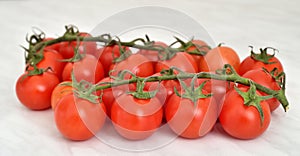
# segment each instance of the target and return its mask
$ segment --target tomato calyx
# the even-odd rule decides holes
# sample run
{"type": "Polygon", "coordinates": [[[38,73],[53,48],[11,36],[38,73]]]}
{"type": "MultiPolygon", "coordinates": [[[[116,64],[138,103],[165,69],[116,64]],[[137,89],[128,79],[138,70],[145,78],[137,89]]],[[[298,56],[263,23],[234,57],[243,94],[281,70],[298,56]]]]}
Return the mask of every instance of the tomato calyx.
{"type": "Polygon", "coordinates": [[[174,91],[176,95],[183,98],[190,99],[194,104],[194,106],[196,106],[198,99],[207,98],[211,97],[212,95],[212,93],[206,94],[204,94],[202,90],[207,82],[206,80],[197,87],[195,87],[195,82],[197,78],[197,75],[195,75],[192,79],[192,80],[189,86],[184,82],[182,80],[178,79],[182,88],[183,94],[180,94],[178,90],[174,87],[174,91]]]}
{"type": "Polygon", "coordinates": [[[206,51],[202,49],[206,49],[210,50],[211,48],[210,46],[206,45],[199,45],[192,42],[192,40],[191,40],[186,43],[184,42],[180,39],[176,37],[175,37],[177,40],[181,45],[180,49],[181,48],[185,49],[183,50],[190,54],[195,55],[199,55],[203,56],[207,54],[207,51],[206,51]],[[195,47],[195,49],[191,51],[187,50],[192,47],[195,47]]]}
{"type": "MultiPolygon", "coordinates": [[[[203,56],[207,54],[207,51],[203,49],[207,49],[210,50],[211,48],[211,47],[207,45],[201,45],[194,43],[193,44],[193,39],[188,41],[189,42],[184,42],[184,41],[177,37],[175,37],[176,41],[170,45],[173,45],[177,43],[181,44],[179,45],[181,46],[177,49],[181,49],[181,51],[183,51],[193,55],[199,55],[203,56]],[[194,49],[192,50],[189,49],[193,47],[194,47],[196,48],[192,48],[194,49]]],[[[175,53],[176,55],[176,52],[175,53]]]]}
{"type": "Polygon", "coordinates": [[[276,62],[270,62],[269,60],[275,56],[275,52],[277,51],[279,50],[276,49],[271,47],[267,47],[263,49],[262,48],[258,49],[260,50],[260,53],[256,54],[255,52],[254,54],[253,48],[252,46],[248,46],[251,48],[251,58],[252,58],[257,61],[263,62],[265,64],[273,64],[276,62]],[[270,55],[267,53],[268,49],[272,49],[274,52],[272,55],[270,55]]]}
{"type": "Polygon", "coordinates": [[[137,77],[137,82],[136,91],[128,92],[126,93],[129,94],[138,99],[150,99],[154,97],[158,91],[159,90],[159,85],[158,88],[158,89],[157,89],[153,91],[144,91],[145,83],[146,82],[148,78],[150,78],[152,77],[149,77],[145,79],[143,80],[142,80],[138,78],[137,77]]]}
{"type": "Polygon", "coordinates": [[[26,76],[29,76],[39,75],[44,74],[42,73],[46,72],[50,70],[53,70],[49,67],[45,69],[43,68],[38,68],[35,64],[33,67],[33,70],[27,70],[28,74],[27,72],[26,76]]]}
{"type": "Polygon", "coordinates": [[[238,87],[234,86],[235,91],[242,97],[244,101],[244,105],[248,106],[248,107],[252,106],[256,108],[259,113],[261,121],[261,125],[263,124],[264,118],[264,114],[262,108],[260,104],[261,101],[267,100],[274,97],[273,95],[263,96],[258,95],[256,91],[257,91],[255,85],[254,85],[252,80],[249,80],[250,86],[249,90],[246,92],[241,91],[238,87]]]}
{"type": "Polygon", "coordinates": [[[64,85],[72,86],[74,89],[74,95],[78,98],[84,99],[94,104],[98,104],[99,103],[99,99],[100,97],[95,94],[96,90],[96,85],[89,83],[88,81],[82,80],[79,83],[76,79],[73,72],[72,72],[71,76],[72,80],[72,83],[64,83],[64,85]]]}

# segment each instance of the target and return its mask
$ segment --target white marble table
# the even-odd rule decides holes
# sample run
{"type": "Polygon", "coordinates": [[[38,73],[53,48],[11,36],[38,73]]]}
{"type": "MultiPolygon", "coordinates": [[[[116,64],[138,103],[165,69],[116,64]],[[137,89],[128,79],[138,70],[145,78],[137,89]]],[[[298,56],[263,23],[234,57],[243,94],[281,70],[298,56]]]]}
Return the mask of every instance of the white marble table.
{"type": "MultiPolygon", "coordinates": [[[[94,0],[88,1],[70,0],[61,2],[57,0],[50,1],[24,0],[0,0],[0,40],[1,46],[0,59],[1,79],[0,96],[0,156],[21,155],[142,155],[262,155],[300,155],[300,104],[300,90],[299,74],[300,61],[299,57],[300,25],[300,1],[269,0],[265,1],[254,0],[247,2],[233,0],[217,1],[219,0],[203,1],[190,0],[184,1],[175,1],[167,0],[162,2],[155,0],[150,2],[134,0],[120,1],[102,1],[94,0]],[[246,141],[234,139],[225,135],[220,125],[216,125],[212,132],[203,138],[195,140],[189,140],[178,138],[167,145],[157,149],[144,152],[132,152],[116,149],[95,138],[82,142],[74,142],[64,139],[57,130],[53,118],[53,112],[49,110],[36,112],[28,110],[20,104],[15,95],[15,82],[18,76],[23,72],[24,64],[23,51],[19,45],[26,45],[25,38],[26,34],[31,32],[33,25],[41,28],[52,37],[64,32],[63,26],[71,23],[77,25],[80,29],[88,32],[105,19],[123,10],[146,5],[163,6],[178,10],[193,18],[205,28],[215,43],[224,42],[239,52],[241,59],[248,55],[248,45],[252,45],[256,48],[270,46],[278,48],[281,52],[276,55],[282,60],[287,76],[287,94],[290,104],[290,110],[285,114],[281,108],[272,113],[272,122],[267,132],[257,139],[246,141]]],[[[129,19],[128,22],[134,22],[135,19],[129,19]]]]}

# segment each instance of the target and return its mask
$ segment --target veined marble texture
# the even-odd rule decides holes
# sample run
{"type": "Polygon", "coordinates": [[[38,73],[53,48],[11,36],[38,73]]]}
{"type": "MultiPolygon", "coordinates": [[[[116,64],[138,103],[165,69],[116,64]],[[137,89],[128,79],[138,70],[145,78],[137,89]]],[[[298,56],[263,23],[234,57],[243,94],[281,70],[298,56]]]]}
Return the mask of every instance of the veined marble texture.
{"type": "MultiPolygon", "coordinates": [[[[90,155],[193,155],[281,155],[300,155],[300,79],[300,58],[299,46],[300,36],[300,1],[268,0],[264,1],[254,0],[250,1],[230,0],[212,0],[208,1],[200,0],[173,1],[169,0],[162,1],[156,0],[99,1],[95,0],[86,1],[74,0],[59,1],[55,0],[50,1],[26,0],[0,0],[0,46],[0,67],[1,71],[0,104],[0,156],[23,155],[90,155]],[[192,140],[177,138],[170,143],[158,149],[142,152],[130,152],[114,148],[95,138],[82,142],[74,142],[64,139],[55,126],[52,110],[40,111],[31,111],[20,104],[15,95],[15,83],[19,75],[23,73],[25,67],[22,48],[18,45],[27,45],[25,40],[26,34],[30,34],[32,26],[39,27],[51,36],[56,37],[64,32],[64,24],[76,24],[81,30],[89,32],[100,22],[112,15],[126,9],[150,5],[168,7],[182,12],[194,19],[204,27],[210,35],[215,43],[224,42],[235,49],[243,60],[249,53],[249,44],[257,48],[271,46],[277,48],[280,52],[276,54],[283,64],[287,75],[287,88],[286,93],[290,103],[290,109],[286,114],[281,107],[272,113],[272,121],[267,131],[261,136],[253,140],[237,140],[226,135],[219,124],[214,127],[213,131],[203,138],[192,140]]],[[[138,20],[133,18],[127,21],[131,22],[138,20]]]]}

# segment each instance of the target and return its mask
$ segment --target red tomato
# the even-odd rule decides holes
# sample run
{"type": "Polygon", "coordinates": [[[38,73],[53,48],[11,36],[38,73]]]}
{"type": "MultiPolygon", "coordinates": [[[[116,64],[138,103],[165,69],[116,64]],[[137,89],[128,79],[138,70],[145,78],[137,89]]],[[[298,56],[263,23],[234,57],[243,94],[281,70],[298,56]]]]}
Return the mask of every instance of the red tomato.
{"type": "Polygon", "coordinates": [[[123,61],[116,64],[112,64],[110,68],[110,70],[113,70],[112,75],[115,76],[121,71],[124,70],[128,70],[140,77],[146,77],[152,75],[154,70],[153,71],[153,66],[151,61],[150,61],[144,56],[140,54],[133,54],[123,61]]]}
{"type": "MultiPolygon", "coordinates": [[[[105,74],[105,76],[108,76],[109,71],[110,67],[113,63],[113,60],[116,58],[120,57],[121,53],[120,54],[120,49],[118,45],[113,45],[115,46],[106,46],[97,50],[96,58],[99,58],[99,60],[103,66],[105,74]]],[[[127,46],[125,50],[129,50],[129,49],[127,46]]],[[[126,47],[121,47],[124,48],[126,47]]]]}
{"type": "Polygon", "coordinates": [[[160,125],[162,121],[163,112],[161,104],[159,100],[155,97],[148,99],[139,99],[135,98],[131,95],[123,94],[117,98],[114,103],[111,109],[111,117],[114,126],[117,132],[122,136],[128,139],[133,140],[141,140],[146,138],[152,135],[160,125]]]}
{"type": "MultiPolygon", "coordinates": [[[[220,122],[225,131],[230,135],[237,138],[242,139],[252,139],[257,137],[263,133],[268,127],[271,119],[271,115],[269,106],[267,102],[265,101],[261,101],[260,104],[264,115],[264,119],[262,123],[261,120],[260,115],[257,109],[253,106],[246,106],[242,97],[237,93],[235,89],[231,89],[226,95],[222,110],[219,117],[220,122]]],[[[244,88],[239,88],[243,91],[247,91],[249,87],[242,87],[244,88]]]]}
{"type": "MultiPolygon", "coordinates": [[[[105,105],[107,112],[107,116],[110,117],[111,117],[111,109],[112,105],[116,98],[125,93],[128,91],[134,91],[135,89],[135,88],[134,84],[129,84],[127,85],[123,85],[115,87],[109,88],[103,90],[102,99],[102,100],[105,105]]],[[[106,77],[99,82],[111,82],[114,80],[109,77],[106,77]]]]}
{"type": "Polygon", "coordinates": [[[260,69],[264,68],[268,70],[269,72],[276,68],[278,69],[278,73],[284,72],[283,71],[283,67],[281,63],[275,56],[273,57],[270,56],[272,55],[267,54],[267,48],[263,49],[261,49],[261,53],[259,54],[254,54],[254,53],[247,57],[243,60],[240,66],[240,69],[239,74],[242,75],[248,71],[251,70],[256,69],[260,69]],[[263,61],[257,59],[256,57],[264,57],[266,60],[265,64],[263,61]]]}
{"type": "MultiPolygon", "coordinates": [[[[62,78],[62,74],[65,64],[65,62],[62,62],[63,58],[61,55],[54,50],[49,50],[51,49],[46,50],[46,48],[43,53],[44,57],[37,65],[38,69],[39,68],[45,69],[50,68],[49,72],[50,71],[51,71],[56,74],[59,79],[61,80],[62,78]]],[[[31,66],[29,66],[28,70],[33,70],[33,67],[31,66]]]]}
{"type": "MultiPolygon", "coordinates": [[[[261,85],[270,89],[275,90],[280,90],[280,86],[278,85],[276,81],[270,74],[266,72],[262,69],[258,69],[254,70],[251,70],[247,72],[243,75],[243,77],[248,78],[261,85]]],[[[276,98],[273,98],[266,100],[270,107],[270,110],[273,111],[280,105],[280,103],[276,98]]],[[[262,95],[266,96],[267,94],[263,92],[259,91],[261,94],[262,95]]]]}
{"type": "MultiPolygon", "coordinates": [[[[201,51],[205,52],[207,53],[210,49],[207,44],[207,43],[201,40],[192,40],[192,43],[197,45],[201,47],[198,47],[198,50],[201,51]]],[[[190,55],[195,59],[197,66],[198,64],[198,69],[200,69],[200,60],[204,59],[203,58],[203,56],[199,55],[190,55]]],[[[196,48],[197,48],[196,46],[192,46],[190,47],[185,51],[190,52],[197,50],[196,48]]]]}
{"type": "MultiPolygon", "coordinates": [[[[218,117],[218,109],[217,104],[213,97],[206,98],[202,98],[197,100],[196,105],[189,99],[180,97],[175,94],[173,94],[168,101],[165,108],[165,115],[168,123],[171,129],[178,135],[185,138],[196,138],[201,137],[207,134],[213,127],[218,117]]],[[[208,94],[204,89],[203,92],[204,94],[208,94]]]]}
{"type": "MultiPolygon", "coordinates": [[[[47,49],[58,51],[59,51],[60,48],[60,44],[58,43],[54,44],[51,45],[47,46],[46,46],[44,50],[47,49]]],[[[49,41],[55,39],[53,38],[46,38],[42,41],[49,41]]]]}
{"type": "Polygon", "coordinates": [[[70,94],[63,97],[58,103],[55,110],[54,114],[56,126],[62,135],[67,138],[71,140],[86,140],[94,136],[102,127],[105,121],[106,116],[105,112],[105,108],[103,103],[99,103],[95,104],[83,99],[78,98],[73,95],[74,94],[70,94]]]}
{"type": "Polygon", "coordinates": [[[224,65],[226,64],[230,64],[237,72],[239,71],[240,61],[239,57],[235,51],[229,47],[221,46],[222,47],[217,47],[208,51],[208,52],[200,61],[200,67],[199,71],[208,72],[213,72],[219,69],[223,69],[224,65]]]}
{"type": "Polygon", "coordinates": [[[56,107],[56,106],[59,101],[60,100],[65,96],[73,93],[73,88],[72,86],[64,85],[64,83],[70,83],[70,84],[73,82],[69,81],[64,81],[62,82],[56,86],[52,92],[51,99],[51,106],[54,111],[56,107]]]}
{"type": "MultiPolygon", "coordinates": [[[[137,52],[141,54],[142,55],[143,55],[149,59],[150,61],[154,62],[154,63],[159,61],[159,57],[158,53],[159,53],[158,51],[146,50],[140,50],[137,52]]],[[[153,46],[156,46],[167,47],[168,45],[162,42],[158,41],[154,42],[153,46]]]]}
{"type": "MultiPolygon", "coordinates": [[[[77,41],[73,41],[69,42],[61,42],[60,44],[59,53],[66,59],[72,58],[74,55],[74,51],[77,45],[77,41]]],[[[95,55],[93,54],[96,53],[97,47],[96,42],[84,41],[83,41],[79,43],[79,48],[78,46],[79,52],[79,53],[84,54],[84,53],[89,54],[95,55]]],[[[91,37],[91,35],[87,33],[82,32],[78,34],[80,35],[79,36],[87,37],[91,37]]]]}
{"type": "Polygon", "coordinates": [[[19,100],[23,105],[33,110],[41,110],[45,109],[50,108],[51,104],[51,94],[56,85],[60,82],[56,75],[50,72],[44,72],[43,74],[31,76],[27,76],[26,73],[20,76],[16,84],[16,93],[19,100]]]}
{"type": "Polygon", "coordinates": [[[104,73],[102,65],[94,56],[87,54],[79,61],[75,62],[69,62],[66,64],[62,74],[63,81],[70,81],[71,79],[71,74],[73,70],[74,74],[74,75],[77,81],[79,82],[82,80],[84,80],[93,83],[99,82],[100,80],[104,78],[104,73]]]}
{"type": "Polygon", "coordinates": [[[164,69],[168,69],[173,66],[175,66],[183,71],[191,73],[195,73],[198,72],[198,68],[196,63],[192,56],[184,52],[179,52],[175,54],[175,56],[168,60],[165,60],[157,62],[155,69],[156,73],[157,73],[164,69]]]}

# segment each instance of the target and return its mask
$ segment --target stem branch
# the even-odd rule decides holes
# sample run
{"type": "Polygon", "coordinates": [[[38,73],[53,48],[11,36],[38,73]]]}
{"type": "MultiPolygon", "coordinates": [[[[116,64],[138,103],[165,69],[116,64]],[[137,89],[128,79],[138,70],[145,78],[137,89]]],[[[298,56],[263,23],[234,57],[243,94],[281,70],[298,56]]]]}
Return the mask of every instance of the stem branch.
{"type": "MultiPolygon", "coordinates": [[[[238,83],[243,85],[250,86],[250,82],[248,78],[244,78],[236,74],[226,75],[213,74],[211,73],[205,72],[201,72],[199,73],[187,73],[175,75],[169,75],[155,76],[148,78],[135,77],[128,80],[123,80],[111,82],[110,84],[104,85],[99,85],[95,87],[95,90],[101,90],[113,87],[127,84],[132,83],[136,83],[138,80],[147,82],[162,81],[167,80],[182,79],[186,79],[193,78],[196,74],[197,78],[203,78],[219,80],[228,81],[238,83]]],[[[255,85],[257,89],[268,94],[268,95],[272,95],[277,99],[278,99],[286,112],[288,109],[289,104],[283,90],[276,91],[265,87],[257,83],[253,82],[253,85],[255,85]]]]}

